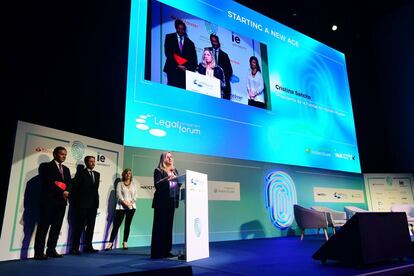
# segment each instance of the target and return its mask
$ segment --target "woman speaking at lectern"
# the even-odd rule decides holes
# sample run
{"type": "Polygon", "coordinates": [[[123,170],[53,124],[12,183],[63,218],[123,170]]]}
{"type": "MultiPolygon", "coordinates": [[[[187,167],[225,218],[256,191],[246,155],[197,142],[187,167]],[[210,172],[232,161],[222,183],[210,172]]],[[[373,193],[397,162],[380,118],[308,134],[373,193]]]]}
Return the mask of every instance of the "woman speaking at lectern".
{"type": "Polygon", "coordinates": [[[203,52],[203,56],[202,61],[198,66],[197,68],[197,72],[203,75],[210,76],[208,77],[213,77],[220,80],[220,84],[221,98],[224,98],[224,89],[226,85],[224,72],[222,68],[218,65],[214,57],[212,48],[205,48],[203,52]]]}
{"type": "Polygon", "coordinates": [[[162,152],[159,163],[157,167],[154,171],[154,181],[155,191],[152,206],[154,210],[154,215],[151,244],[151,258],[156,259],[168,257],[174,257],[171,251],[172,247],[172,233],[175,208],[178,208],[179,198],[179,184],[174,178],[178,175],[178,171],[175,169],[173,159],[171,152],[162,152]]]}

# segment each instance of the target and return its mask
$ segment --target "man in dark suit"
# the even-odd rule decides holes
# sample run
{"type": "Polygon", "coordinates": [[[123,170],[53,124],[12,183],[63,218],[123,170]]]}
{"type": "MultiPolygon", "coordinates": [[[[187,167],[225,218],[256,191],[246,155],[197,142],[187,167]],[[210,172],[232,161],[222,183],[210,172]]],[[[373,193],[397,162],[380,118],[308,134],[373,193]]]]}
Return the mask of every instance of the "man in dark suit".
{"type": "Polygon", "coordinates": [[[92,243],[97,212],[99,204],[99,196],[98,191],[100,179],[100,173],[93,170],[95,166],[95,157],[91,156],[85,156],[84,162],[87,167],[77,172],[73,181],[73,185],[71,194],[70,203],[73,209],[74,219],[74,226],[72,236],[72,244],[70,254],[79,255],[81,254],[79,249],[82,232],[84,232],[84,252],[93,253],[98,252],[98,250],[93,248],[92,243]]]}
{"type": "Polygon", "coordinates": [[[35,253],[34,258],[38,260],[44,260],[50,257],[55,258],[64,257],[56,252],[56,247],[64,217],[68,198],[71,187],[71,176],[69,168],[61,164],[66,160],[67,150],[63,147],[59,146],[54,149],[53,154],[54,159],[50,162],[40,164],[39,169],[39,175],[41,186],[40,216],[36,234],[34,247],[35,253]],[[48,231],[49,231],[49,236],[47,242],[47,246],[46,255],[44,254],[45,242],[48,231]]]}
{"type": "Polygon", "coordinates": [[[167,84],[173,86],[185,89],[185,70],[195,71],[197,64],[197,57],[194,43],[187,37],[186,32],[186,25],[182,20],[178,19],[175,22],[175,26],[176,32],[174,33],[167,34],[165,38],[164,49],[166,57],[166,60],[163,71],[167,74],[167,84]]]}
{"type": "Polygon", "coordinates": [[[229,57],[225,52],[220,49],[221,44],[220,46],[219,37],[215,34],[210,34],[210,40],[213,50],[213,54],[215,58],[217,64],[223,69],[225,78],[225,85],[223,98],[226,99],[230,100],[231,96],[231,90],[230,81],[232,74],[233,76],[233,71],[229,57]]]}

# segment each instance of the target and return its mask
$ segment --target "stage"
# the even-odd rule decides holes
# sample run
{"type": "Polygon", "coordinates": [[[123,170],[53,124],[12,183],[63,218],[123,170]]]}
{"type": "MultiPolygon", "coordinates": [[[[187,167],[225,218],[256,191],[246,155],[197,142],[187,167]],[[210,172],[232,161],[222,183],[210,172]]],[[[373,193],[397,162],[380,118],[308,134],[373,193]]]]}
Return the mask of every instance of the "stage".
{"type": "MultiPolygon", "coordinates": [[[[149,258],[150,247],[129,248],[129,250],[116,249],[111,251],[92,254],[83,254],[79,256],[67,255],[62,258],[41,261],[30,259],[24,260],[6,261],[0,263],[0,275],[42,275],[46,274],[63,276],[68,275],[173,275],[190,275],[191,271],[195,275],[322,275],[405,275],[414,274],[414,258],[405,258],[401,263],[397,260],[391,260],[387,262],[358,268],[349,266],[345,264],[331,261],[324,265],[310,257],[325,241],[322,235],[319,236],[306,236],[302,242],[299,237],[291,237],[220,242],[210,242],[210,258],[200,260],[187,263],[176,258],[155,260],[149,258]]],[[[183,247],[177,244],[174,248],[174,252],[178,252],[183,247]]]]}

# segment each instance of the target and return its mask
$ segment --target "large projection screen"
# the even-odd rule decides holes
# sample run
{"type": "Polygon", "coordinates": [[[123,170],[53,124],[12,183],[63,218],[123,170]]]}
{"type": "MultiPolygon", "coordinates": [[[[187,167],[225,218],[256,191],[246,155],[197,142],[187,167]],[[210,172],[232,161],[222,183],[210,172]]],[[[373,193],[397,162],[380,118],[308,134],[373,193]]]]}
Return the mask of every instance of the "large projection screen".
{"type": "MultiPolygon", "coordinates": [[[[207,155],[303,166],[360,173],[360,165],[345,58],[344,54],[260,14],[232,1],[184,1],[180,0],[160,1],[150,0],[146,1],[132,0],[131,12],[124,145],[154,149],[162,149],[207,155]],[[201,64],[205,47],[211,47],[210,34],[215,34],[219,37],[221,48],[229,57],[233,73],[228,79],[231,89],[231,98],[211,96],[207,93],[198,93],[186,87],[172,87],[165,72],[166,52],[171,49],[165,38],[176,31],[173,23],[177,18],[185,22],[187,38],[194,44],[196,61],[185,59],[189,71],[197,71],[189,63],[201,64]],[[250,66],[249,59],[253,55],[260,65],[264,88],[261,93],[262,107],[249,105],[247,86],[250,66]]],[[[193,84],[200,86],[203,92],[209,84],[195,80],[193,84]]]]}

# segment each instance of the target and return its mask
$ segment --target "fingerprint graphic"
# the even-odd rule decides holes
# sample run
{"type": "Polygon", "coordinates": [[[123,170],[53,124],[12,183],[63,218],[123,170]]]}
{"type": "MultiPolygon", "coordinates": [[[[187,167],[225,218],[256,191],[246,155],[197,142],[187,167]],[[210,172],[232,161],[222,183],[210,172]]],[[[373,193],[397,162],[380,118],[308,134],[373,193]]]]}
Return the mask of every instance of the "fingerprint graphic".
{"type": "Polygon", "coordinates": [[[196,219],[195,217],[194,224],[194,232],[196,236],[196,237],[200,237],[201,235],[202,230],[202,226],[201,219],[197,217],[196,219]]]}
{"type": "Polygon", "coordinates": [[[71,148],[71,152],[74,159],[78,161],[82,159],[83,156],[85,151],[85,147],[81,141],[74,141],[72,144],[71,148]]]}
{"type": "Polygon", "coordinates": [[[266,208],[268,209],[270,217],[272,222],[277,228],[281,229],[285,229],[289,227],[292,223],[294,219],[293,205],[297,203],[297,195],[295,186],[294,182],[290,176],[285,172],[281,171],[277,171],[269,174],[266,178],[266,208]]]}

